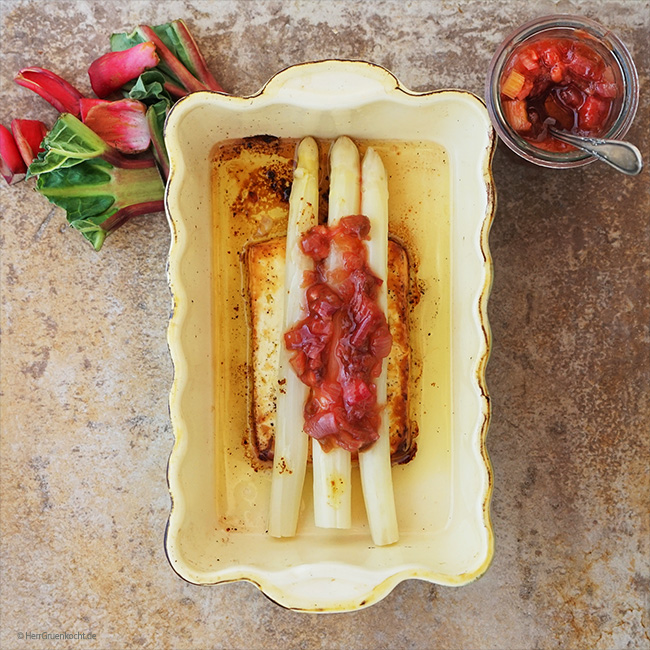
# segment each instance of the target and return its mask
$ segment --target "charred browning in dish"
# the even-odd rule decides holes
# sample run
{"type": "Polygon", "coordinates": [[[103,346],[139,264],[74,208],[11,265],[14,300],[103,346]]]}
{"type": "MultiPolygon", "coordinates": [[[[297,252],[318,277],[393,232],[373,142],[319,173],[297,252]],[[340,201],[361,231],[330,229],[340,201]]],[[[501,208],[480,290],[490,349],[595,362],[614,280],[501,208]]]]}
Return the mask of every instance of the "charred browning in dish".
{"type": "Polygon", "coordinates": [[[259,153],[266,156],[270,153],[279,153],[283,143],[282,139],[271,135],[258,135],[254,136],[231,140],[225,143],[220,143],[219,150],[219,158],[222,162],[238,158],[242,155],[243,150],[259,153]]]}
{"type": "Polygon", "coordinates": [[[291,184],[290,176],[279,161],[269,167],[256,169],[246,172],[242,170],[239,176],[240,184],[240,191],[233,203],[234,212],[241,217],[256,221],[260,219],[260,215],[268,214],[274,208],[285,206],[288,202],[291,184]]]}
{"type": "Polygon", "coordinates": [[[270,189],[278,196],[279,196],[282,202],[288,203],[291,191],[291,180],[285,176],[279,175],[277,169],[268,169],[266,172],[266,176],[268,180],[270,189]]]}
{"type": "MultiPolygon", "coordinates": [[[[252,447],[258,462],[267,463],[273,459],[273,440],[275,424],[275,406],[278,391],[281,390],[276,377],[279,349],[282,344],[281,317],[282,292],[284,284],[285,237],[280,237],[247,246],[246,268],[251,330],[251,347],[252,399],[250,419],[252,447]]],[[[388,250],[388,322],[393,338],[393,346],[388,358],[387,375],[387,403],[392,459],[394,463],[404,464],[415,455],[417,429],[409,419],[409,378],[410,372],[409,307],[408,301],[409,273],[408,259],[405,250],[397,242],[390,240],[388,250]]]]}
{"type": "MultiPolygon", "coordinates": [[[[319,195],[319,223],[322,224],[326,223],[329,207],[329,175],[325,175],[320,184],[322,188],[319,195]]],[[[321,169],[323,162],[321,159],[321,169]]]]}
{"type": "Polygon", "coordinates": [[[234,223],[238,224],[236,236],[242,232],[251,232],[251,224],[254,238],[279,235],[286,226],[286,217],[292,180],[294,145],[284,139],[266,135],[221,142],[214,154],[215,164],[221,167],[223,178],[221,191],[228,200],[230,213],[234,223]]]}

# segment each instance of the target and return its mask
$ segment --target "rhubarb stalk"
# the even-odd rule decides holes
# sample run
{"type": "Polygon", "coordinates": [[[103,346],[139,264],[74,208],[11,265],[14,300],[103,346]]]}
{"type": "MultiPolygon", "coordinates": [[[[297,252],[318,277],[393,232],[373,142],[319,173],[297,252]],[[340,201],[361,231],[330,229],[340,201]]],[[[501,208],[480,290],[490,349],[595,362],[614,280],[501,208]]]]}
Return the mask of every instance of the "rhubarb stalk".
{"type": "Polygon", "coordinates": [[[6,126],[0,124],[0,173],[8,184],[13,184],[24,179],[27,169],[25,163],[12,133],[6,126]]]}
{"type": "Polygon", "coordinates": [[[222,87],[217,81],[208,68],[207,64],[197,44],[183,20],[175,20],[170,25],[174,30],[181,46],[178,50],[186,56],[181,56],[187,66],[193,73],[208,89],[218,91],[223,91],[222,87]]]}
{"type": "Polygon", "coordinates": [[[147,109],[146,116],[152,146],[153,154],[157,162],[163,178],[167,180],[170,166],[168,154],[164,140],[163,126],[168,110],[165,102],[161,101],[151,106],[147,109]]]}
{"type": "Polygon", "coordinates": [[[169,95],[177,98],[191,92],[205,90],[224,91],[209,70],[205,60],[197,44],[183,20],[177,20],[156,26],[139,25],[131,34],[119,33],[111,35],[111,49],[115,52],[123,51],[145,42],[151,42],[155,44],[157,56],[161,60],[154,70],[150,70],[142,74],[148,79],[142,85],[149,85],[152,79],[156,79],[169,95]],[[150,74],[155,71],[159,77],[150,74]]]}
{"type": "Polygon", "coordinates": [[[20,70],[14,78],[16,83],[35,92],[57,109],[60,113],[70,113],[79,118],[80,113],[79,101],[84,95],[68,82],[54,73],[46,69],[38,67],[31,67],[20,70]]]}
{"type": "Polygon", "coordinates": [[[151,41],[147,41],[122,51],[106,53],[92,63],[88,69],[88,73],[93,90],[98,97],[103,98],[107,97],[119,90],[127,83],[137,78],[146,70],[156,67],[160,60],[156,52],[156,44],[151,41]]]}
{"type": "Polygon", "coordinates": [[[124,99],[111,102],[97,102],[86,109],[84,100],[81,100],[84,117],[82,121],[106,142],[122,153],[129,154],[141,153],[148,148],[151,140],[146,115],[146,106],[137,100],[129,99],[124,99]]]}
{"type": "Polygon", "coordinates": [[[70,114],[63,114],[43,141],[44,149],[28,169],[28,176],[38,176],[36,189],[53,203],[66,211],[68,222],[84,236],[97,251],[101,248],[107,235],[132,217],[164,210],[164,186],[153,156],[126,157],[105,142],[87,126],[70,114]]]}

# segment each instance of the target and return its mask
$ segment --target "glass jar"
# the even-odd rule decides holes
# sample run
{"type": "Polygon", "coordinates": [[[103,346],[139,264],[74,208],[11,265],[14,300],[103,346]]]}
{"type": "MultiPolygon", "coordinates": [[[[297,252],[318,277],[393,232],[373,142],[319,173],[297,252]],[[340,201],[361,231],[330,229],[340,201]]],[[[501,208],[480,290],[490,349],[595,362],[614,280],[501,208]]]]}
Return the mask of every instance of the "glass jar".
{"type": "Polygon", "coordinates": [[[486,84],[486,104],[493,124],[502,141],[522,158],[539,165],[553,168],[574,167],[587,164],[596,160],[592,155],[567,145],[562,145],[548,133],[547,124],[595,137],[619,139],[625,135],[633,121],[638,106],[639,88],[637,71],[631,56],[624,44],[606,28],[586,18],[566,15],[555,15],[535,19],[525,24],[512,33],[495,52],[489,68],[486,84]],[[594,111],[588,112],[592,104],[597,105],[600,100],[597,94],[593,96],[596,79],[592,80],[589,75],[596,74],[579,61],[581,53],[593,54],[592,61],[602,60],[607,79],[602,79],[607,96],[607,114],[594,132],[585,131],[583,127],[594,119],[594,111]],[[514,95],[528,75],[544,78],[527,97],[525,89],[514,95]],[[556,84],[548,75],[555,77],[552,67],[558,55],[551,51],[553,43],[561,53],[556,84]],[[552,97],[549,104],[534,105],[534,93],[542,89],[541,99],[552,97]],[[515,58],[520,59],[516,64],[523,74],[513,76],[516,82],[513,87],[511,73],[515,58]],[[567,91],[567,80],[575,79],[584,88],[567,91]],[[566,98],[575,108],[573,112],[562,102],[566,98]],[[553,115],[559,115],[565,126],[559,125],[553,115]],[[591,104],[582,108],[588,98],[591,104]],[[565,52],[568,43],[572,51],[565,52]],[[569,128],[573,119],[575,128],[569,128]],[[545,111],[547,105],[551,112],[545,111]]]}

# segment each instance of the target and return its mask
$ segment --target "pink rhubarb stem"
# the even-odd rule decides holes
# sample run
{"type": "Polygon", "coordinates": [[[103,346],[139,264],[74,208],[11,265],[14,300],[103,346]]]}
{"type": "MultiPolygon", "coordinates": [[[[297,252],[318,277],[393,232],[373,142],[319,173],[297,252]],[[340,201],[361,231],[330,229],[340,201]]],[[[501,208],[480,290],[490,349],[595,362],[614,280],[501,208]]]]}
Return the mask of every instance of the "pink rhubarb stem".
{"type": "Polygon", "coordinates": [[[164,211],[164,200],[155,200],[131,205],[121,209],[104,221],[101,225],[102,229],[109,233],[122,225],[131,218],[157,212],[164,211]]]}
{"type": "Polygon", "coordinates": [[[206,86],[193,76],[165,45],[159,37],[155,33],[152,28],[146,25],[139,25],[138,30],[146,39],[155,43],[159,57],[163,61],[167,64],[174,74],[189,92],[193,92],[207,90],[206,86]]]}
{"type": "Polygon", "coordinates": [[[219,84],[210,71],[204,58],[195,40],[189,31],[183,20],[178,20],[173,22],[177,29],[179,35],[184,42],[186,51],[190,57],[194,68],[198,77],[209,89],[222,92],[224,91],[223,87],[219,84]]]}
{"type": "Polygon", "coordinates": [[[20,153],[26,166],[30,165],[38,154],[42,149],[41,144],[48,131],[47,126],[42,122],[38,120],[14,119],[11,124],[11,130],[20,153]]]}
{"type": "Polygon", "coordinates": [[[79,118],[80,114],[79,101],[83,96],[77,89],[65,80],[49,70],[38,67],[21,69],[14,78],[16,83],[35,92],[57,109],[61,113],[70,113],[79,118]]]}
{"type": "Polygon", "coordinates": [[[10,130],[3,125],[0,125],[0,173],[5,179],[8,184],[13,184],[24,179],[27,169],[16,142],[10,130]]]}
{"type": "Polygon", "coordinates": [[[88,70],[91,85],[96,95],[101,98],[108,97],[130,81],[137,78],[146,70],[156,67],[160,61],[156,51],[156,44],[151,41],[147,41],[136,45],[126,50],[106,53],[91,64],[88,70]]]}
{"type": "Polygon", "coordinates": [[[190,93],[185,89],[171,82],[164,82],[164,88],[173,96],[179,98],[186,96],[190,93]]]}
{"type": "Polygon", "coordinates": [[[84,123],[112,147],[125,154],[133,154],[143,152],[150,146],[150,134],[149,127],[146,117],[146,108],[144,104],[136,100],[130,99],[123,99],[111,102],[99,102],[87,108],[82,104],[82,112],[85,112],[84,123]]]}

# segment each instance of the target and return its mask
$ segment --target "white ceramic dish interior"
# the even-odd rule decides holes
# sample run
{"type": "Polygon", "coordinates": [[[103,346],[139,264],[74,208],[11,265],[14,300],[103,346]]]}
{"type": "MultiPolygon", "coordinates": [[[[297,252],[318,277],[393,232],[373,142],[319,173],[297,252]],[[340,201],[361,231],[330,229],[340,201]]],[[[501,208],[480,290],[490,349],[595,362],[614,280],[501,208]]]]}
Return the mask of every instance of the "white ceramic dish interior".
{"type": "MultiPolygon", "coordinates": [[[[207,585],[247,579],[282,606],[305,611],[351,611],[377,602],[402,580],[416,578],[444,585],[463,585],[484,573],[494,552],[490,519],[491,471],[485,445],[490,410],[484,376],[490,343],[486,305],[493,275],[487,239],[495,205],[490,167],[495,138],[484,104],[470,93],[458,91],[410,92],[383,68],[364,62],[323,61],[294,66],[274,76],[258,94],[246,98],[198,92],[180,101],[170,113],[165,132],[172,168],[165,201],[172,234],[168,272],[174,302],[168,337],[175,375],[169,403],[175,440],[167,469],[172,505],[166,536],[166,551],[173,569],[189,582],[207,585]],[[353,528],[349,531],[328,531],[313,527],[308,486],[297,537],[277,541],[266,533],[270,472],[253,470],[240,443],[247,427],[246,380],[234,358],[246,352],[228,348],[231,329],[246,327],[245,321],[231,318],[232,305],[245,298],[214,290],[214,282],[222,282],[214,264],[227,246],[214,222],[211,189],[212,151],[218,142],[261,134],[295,138],[310,135],[327,140],[344,134],[360,140],[405,141],[440,149],[443,171],[414,173],[404,193],[429,194],[435,189],[445,199],[433,203],[432,212],[411,207],[391,216],[391,231],[408,235],[418,285],[426,290],[412,315],[411,343],[417,363],[411,403],[412,415],[419,425],[418,454],[410,463],[393,468],[401,538],[395,546],[375,547],[369,537],[358,484],[353,497],[353,528]]],[[[389,186],[395,198],[403,190],[389,186]]]]}

